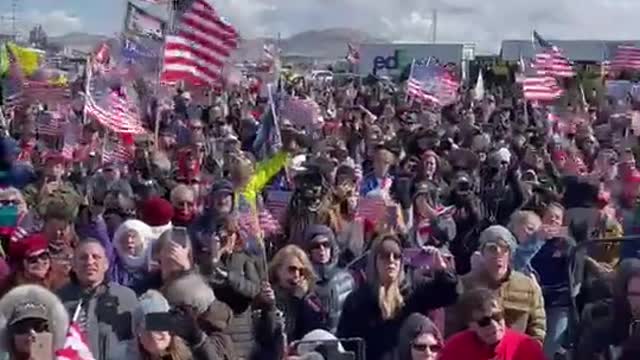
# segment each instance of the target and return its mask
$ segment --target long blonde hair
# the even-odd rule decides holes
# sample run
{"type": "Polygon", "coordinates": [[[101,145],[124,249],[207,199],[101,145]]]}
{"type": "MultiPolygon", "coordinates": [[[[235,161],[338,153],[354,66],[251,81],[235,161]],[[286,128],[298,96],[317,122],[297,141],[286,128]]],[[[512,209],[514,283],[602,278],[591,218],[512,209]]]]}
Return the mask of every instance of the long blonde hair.
{"type": "Polygon", "coordinates": [[[288,258],[295,258],[302,264],[303,268],[302,274],[306,282],[305,286],[307,291],[308,290],[313,287],[317,279],[317,277],[313,269],[313,267],[305,251],[296,245],[287,245],[279,250],[272,259],[269,265],[269,277],[274,283],[278,283],[280,279],[278,277],[278,270],[288,258]]]}
{"type": "MultiPolygon", "coordinates": [[[[193,359],[192,352],[182,339],[175,335],[172,335],[171,342],[164,355],[159,358],[164,359],[167,355],[173,360],[189,360],[193,359]]],[[[147,352],[138,340],[138,346],[141,360],[153,360],[153,357],[147,352]]]]}
{"type": "Polygon", "coordinates": [[[380,282],[377,266],[377,257],[382,244],[386,241],[392,241],[397,243],[402,250],[401,241],[394,234],[384,234],[375,239],[368,258],[367,271],[367,281],[377,294],[378,305],[384,320],[388,320],[394,318],[402,309],[404,305],[404,298],[400,290],[400,286],[404,278],[404,273],[402,269],[403,265],[401,260],[398,277],[390,286],[386,287],[380,282]]]}

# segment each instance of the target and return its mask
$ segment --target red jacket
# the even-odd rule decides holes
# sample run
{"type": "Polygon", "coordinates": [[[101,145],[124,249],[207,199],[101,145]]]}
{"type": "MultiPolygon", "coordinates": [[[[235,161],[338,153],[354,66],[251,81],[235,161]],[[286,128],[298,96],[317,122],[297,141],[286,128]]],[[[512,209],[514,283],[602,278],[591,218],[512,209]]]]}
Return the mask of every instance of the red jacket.
{"type": "Polygon", "coordinates": [[[473,331],[468,330],[455,334],[448,339],[439,355],[438,360],[460,360],[464,359],[483,360],[546,360],[541,345],[535,340],[528,336],[510,329],[506,329],[505,334],[501,342],[495,347],[489,347],[483,343],[478,339],[473,331]]]}

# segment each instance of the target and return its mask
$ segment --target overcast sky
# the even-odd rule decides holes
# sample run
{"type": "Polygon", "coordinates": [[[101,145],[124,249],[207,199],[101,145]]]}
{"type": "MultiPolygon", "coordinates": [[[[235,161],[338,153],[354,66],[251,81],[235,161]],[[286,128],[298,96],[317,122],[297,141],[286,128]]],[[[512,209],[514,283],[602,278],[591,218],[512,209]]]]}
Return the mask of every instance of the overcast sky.
{"type": "MultiPolygon", "coordinates": [[[[432,10],[438,9],[437,37],[439,42],[475,42],[483,51],[497,51],[501,39],[530,39],[531,30],[535,28],[546,38],[573,39],[640,39],[640,29],[636,26],[640,7],[640,0],[384,0],[216,0],[211,3],[247,37],[268,35],[273,36],[279,32],[286,36],[302,31],[335,27],[349,27],[366,31],[373,35],[400,41],[430,41],[432,28],[432,10]]],[[[92,33],[111,34],[120,31],[126,0],[17,0],[19,24],[24,29],[41,22],[48,33],[57,35],[72,31],[82,31],[92,33]]],[[[0,0],[0,29],[10,28],[11,0],[0,0]]]]}

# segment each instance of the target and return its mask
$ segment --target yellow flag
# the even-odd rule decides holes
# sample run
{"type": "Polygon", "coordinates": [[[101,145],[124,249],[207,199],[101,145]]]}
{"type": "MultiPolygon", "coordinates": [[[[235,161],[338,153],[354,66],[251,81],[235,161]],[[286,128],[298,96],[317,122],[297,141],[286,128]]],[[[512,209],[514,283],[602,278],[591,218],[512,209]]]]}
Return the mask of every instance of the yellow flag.
{"type": "Polygon", "coordinates": [[[31,75],[38,70],[39,66],[40,54],[35,50],[19,46],[10,42],[8,45],[7,45],[15,60],[20,66],[21,69],[26,76],[30,76],[31,75]]]}

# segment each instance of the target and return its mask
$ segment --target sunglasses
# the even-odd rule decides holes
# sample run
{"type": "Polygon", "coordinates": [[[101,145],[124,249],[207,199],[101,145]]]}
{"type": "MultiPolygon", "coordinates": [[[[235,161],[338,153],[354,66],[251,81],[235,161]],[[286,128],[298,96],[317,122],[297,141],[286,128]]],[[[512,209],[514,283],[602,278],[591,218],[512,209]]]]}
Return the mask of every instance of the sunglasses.
{"type": "Polygon", "coordinates": [[[295,273],[302,273],[305,269],[302,267],[292,266],[288,266],[287,269],[288,272],[292,274],[295,273]]]}
{"type": "Polygon", "coordinates": [[[50,253],[46,251],[42,253],[37,255],[31,256],[25,258],[26,262],[30,264],[34,264],[40,261],[43,261],[50,260],[50,253]]]}
{"type": "Polygon", "coordinates": [[[329,249],[331,246],[332,245],[328,242],[316,242],[311,245],[311,249],[314,250],[318,250],[322,248],[329,249]]]}
{"type": "Polygon", "coordinates": [[[43,320],[32,321],[26,320],[28,321],[22,321],[15,324],[11,326],[14,334],[28,334],[32,331],[36,333],[44,333],[49,331],[49,327],[47,322],[43,320]]]}
{"type": "Polygon", "coordinates": [[[428,350],[432,353],[437,353],[441,351],[442,350],[442,346],[437,344],[432,345],[421,343],[412,343],[411,347],[412,347],[413,350],[420,352],[425,352],[428,350]]]}
{"type": "Polygon", "coordinates": [[[476,323],[479,327],[486,327],[492,324],[493,321],[498,322],[502,322],[500,321],[504,320],[504,316],[502,312],[498,312],[493,314],[492,315],[483,317],[475,321],[476,323]]]}
{"type": "Polygon", "coordinates": [[[20,205],[20,201],[16,199],[12,199],[14,200],[0,200],[0,206],[16,206],[20,205]]]}
{"type": "Polygon", "coordinates": [[[378,256],[382,259],[388,261],[398,261],[401,259],[402,255],[400,252],[392,251],[381,251],[378,256]]]}

